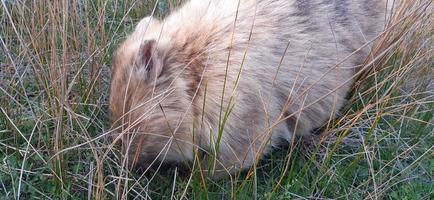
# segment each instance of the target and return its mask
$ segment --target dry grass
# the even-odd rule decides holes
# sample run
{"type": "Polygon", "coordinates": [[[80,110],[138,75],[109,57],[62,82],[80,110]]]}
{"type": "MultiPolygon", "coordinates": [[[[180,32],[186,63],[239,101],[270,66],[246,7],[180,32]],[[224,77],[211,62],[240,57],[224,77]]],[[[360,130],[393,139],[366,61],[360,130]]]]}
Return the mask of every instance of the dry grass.
{"type": "Polygon", "coordinates": [[[396,9],[388,30],[379,39],[356,83],[347,106],[340,117],[326,124],[321,138],[317,141],[296,143],[291,149],[299,149],[289,156],[284,152],[276,152],[263,161],[250,175],[237,181],[224,180],[218,183],[200,179],[200,173],[194,172],[180,179],[178,169],[143,176],[124,170],[119,154],[105,138],[108,133],[107,114],[107,102],[111,56],[114,48],[139,19],[153,11],[158,15],[176,7],[178,1],[162,1],[154,7],[155,1],[116,0],[108,1],[97,0],[93,1],[27,1],[1,0],[0,25],[0,199],[65,199],[110,199],[126,197],[167,199],[261,198],[273,199],[300,198],[358,198],[377,199],[388,198],[433,199],[434,151],[433,119],[434,113],[434,60],[433,56],[434,10],[430,0],[406,1],[396,9]]]}

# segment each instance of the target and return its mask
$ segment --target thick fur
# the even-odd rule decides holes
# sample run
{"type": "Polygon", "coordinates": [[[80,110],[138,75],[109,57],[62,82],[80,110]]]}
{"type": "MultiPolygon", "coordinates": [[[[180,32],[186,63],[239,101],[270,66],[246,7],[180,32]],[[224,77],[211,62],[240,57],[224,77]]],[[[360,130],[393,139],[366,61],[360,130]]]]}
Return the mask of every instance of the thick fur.
{"type": "Polygon", "coordinates": [[[192,0],[187,2],[178,10],[161,21],[151,17],[143,19],[116,52],[113,63],[110,102],[110,113],[116,138],[121,138],[126,148],[129,161],[148,165],[155,159],[161,161],[174,161],[193,160],[195,149],[209,153],[216,153],[218,162],[217,167],[232,173],[249,168],[274,145],[291,140],[294,134],[307,135],[315,128],[320,127],[335,116],[344,103],[355,74],[368,54],[370,43],[384,28],[386,0],[231,0],[192,0]]]}

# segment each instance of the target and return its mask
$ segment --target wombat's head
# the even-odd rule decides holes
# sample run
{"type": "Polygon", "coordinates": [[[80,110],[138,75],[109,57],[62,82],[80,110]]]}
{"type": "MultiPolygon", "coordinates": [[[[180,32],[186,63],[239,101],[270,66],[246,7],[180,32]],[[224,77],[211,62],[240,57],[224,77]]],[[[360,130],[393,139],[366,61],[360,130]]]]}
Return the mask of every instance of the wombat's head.
{"type": "Polygon", "coordinates": [[[182,88],[183,81],[177,77],[179,73],[174,70],[178,64],[169,58],[170,42],[160,37],[161,27],[160,22],[152,18],[145,18],[137,25],[136,29],[121,45],[115,53],[112,66],[112,76],[109,102],[112,137],[115,141],[121,141],[123,150],[129,163],[149,166],[154,160],[163,161],[179,161],[184,157],[191,153],[191,138],[188,124],[189,116],[185,105],[188,105],[188,98],[182,88]]]}

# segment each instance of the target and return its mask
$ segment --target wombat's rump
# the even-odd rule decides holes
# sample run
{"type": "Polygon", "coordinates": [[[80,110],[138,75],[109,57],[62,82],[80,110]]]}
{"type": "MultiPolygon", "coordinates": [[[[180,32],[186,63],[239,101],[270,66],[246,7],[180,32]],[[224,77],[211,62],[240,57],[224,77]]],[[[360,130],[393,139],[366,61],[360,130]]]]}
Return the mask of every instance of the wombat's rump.
{"type": "Polygon", "coordinates": [[[113,63],[110,102],[110,112],[113,125],[112,129],[123,143],[130,163],[148,165],[155,161],[174,161],[193,160],[195,150],[217,155],[217,168],[232,173],[249,168],[273,146],[284,141],[289,141],[294,134],[305,135],[314,129],[320,127],[342,107],[356,71],[369,52],[370,42],[383,30],[385,17],[385,0],[354,0],[350,1],[322,0],[191,0],[162,21],[151,17],[143,19],[116,52],[113,63]]]}

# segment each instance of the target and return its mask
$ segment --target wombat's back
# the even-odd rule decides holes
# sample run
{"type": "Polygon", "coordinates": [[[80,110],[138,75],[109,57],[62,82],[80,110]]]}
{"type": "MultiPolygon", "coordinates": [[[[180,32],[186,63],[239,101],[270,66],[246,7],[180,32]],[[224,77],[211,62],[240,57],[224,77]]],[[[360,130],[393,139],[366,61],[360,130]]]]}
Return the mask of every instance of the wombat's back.
{"type": "Polygon", "coordinates": [[[183,39],[187,34],[191,44],[201,45],[206,44],[203,50],[207,56],[206,69],[204,74],[207,82],[209,94],[208,98],[217,101],[205,111],[205,120],[208,116],[212,128],[218,126],[215,117],[220,111],[220,101],[224,86],[227,93],[223,101],[225,107],[236,85],[234,105],[230,119],[226,124],[228,128],[225,134],[238,136],[248,129],[252,132],[264,132],[270,127],[265,121],[276,122],[281,115],[289,117],[285,122],[273,127],[274,135],[288,139],[297,122],[297,134],[307,134],[314,128],[323,125],[326,120],[333,117],[342,104],[352,82],[353,76],[368,54],[372,40],[384,29],[385,13],[385,0],[355,0],[351,1],[325,0],[268,0],[256,1],[252,0],[236,1],[200,1],[196,0],[189,3],[169,19],[181,24],[188,23],[192,26],[178,26],[183,39]],[[237,84],[238,74],[241,68],[240,78],[237,84]],[[227,75],[225,68],[229,64],[227,75]],[[225,75],[227,84],[223,84],[225,75]],[[196,13],[191,10],[201,10],[196,13]],[[208,39],[203,39],[204,34],[208,39]]]}

